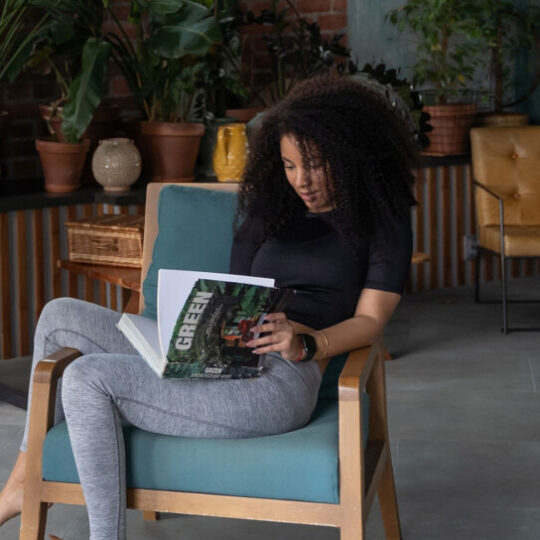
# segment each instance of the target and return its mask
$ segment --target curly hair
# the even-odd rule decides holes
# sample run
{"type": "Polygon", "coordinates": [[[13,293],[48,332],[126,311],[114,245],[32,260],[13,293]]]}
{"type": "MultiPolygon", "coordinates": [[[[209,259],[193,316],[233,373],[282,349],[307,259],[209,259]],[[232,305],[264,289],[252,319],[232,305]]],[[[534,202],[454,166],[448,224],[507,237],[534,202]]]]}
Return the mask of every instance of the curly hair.
{"type": "Polygon", "coordinates": [[[275,236],[282,232],[298,212],[305,210],[305,206],[287,180],[280,153],[280,140],[285,135],[292,136],[298,143],[304,166],[307,170],[315,152],[325,163],[325,177],[335,212],[336,228],[356,244],[355,239],[382,229],[392,216],[403,218],[415,202],[412,192],[414,177],[411,170],[416,165],[416,148],[406,124],[396,113],[386,98],[351,78],[326,76],[306,80],[296,86],[286,98],[267,111],[251,142],[250,153],[239,195],[238,216],[258,216],[263,221],[265,236],[275,236]]]}

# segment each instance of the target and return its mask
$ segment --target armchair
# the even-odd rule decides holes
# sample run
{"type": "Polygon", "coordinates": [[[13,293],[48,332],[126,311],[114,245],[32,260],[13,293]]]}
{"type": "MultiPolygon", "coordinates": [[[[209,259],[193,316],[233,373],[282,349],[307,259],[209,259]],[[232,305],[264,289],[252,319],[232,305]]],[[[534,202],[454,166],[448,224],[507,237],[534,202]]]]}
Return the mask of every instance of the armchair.
{"type": "Polygon", "coordinates": [[[471,145],[473,172],[475,191],[475,207],[478,245],[475,284],[475,300],[480,302],[479,263],[484,252],[496,253],[500,257],[503,319],[502,331],[506,334],[509,330],[508,321],[507,274],[506,261],[510,258],[533,258],[540,257],[540,186],[538,182],[540,166],[540,126],[522,126],[514,127],[475,128],[471,132],[471,145]]]}
{"type": "MultiPolygon", "coordinates": [[[[144,511],[146,519],[156,518],[156,512],[166,512],[332,526],[341,529],[341,540],[365,539],[364,528],[374,496],[378,493],[387,539],[401,539],[387,428],[384,362],[379,343],[333,359],[323,381],[316,410],[310,422],[299,430],[277,436],[222,440],[167,437],[145,432],[129,425],[124,426],[127,461],[127,507],[144,511]],[[196,465],[207,463],[212,458],[212,471],[196,465]]],[[[48,503],[84,504],[65,424],[52,425],[56,384],[66,366],[81,353],[65,348],[39,362],[32,382],[33,392],[20,540],[43,540],[48,503]]],[[[200,246],[212,258],[203,269],[216,271],[222,262],[216,261],[228,248],[222,236],[232,234],[224,192],[236,190],[235,184],[162,187],[165,184],[150,184],[148,188],[142,278],[146,280],[140,309],[152,309],[152,275],[156,268],[156,258],[175,255],[166,241],[166,228],[171,227],[178,232],[178,220],[184,220],[183,238],[200,246]],[[158,211],[182,203],[170,224],[171,211],[158,211]],[[221,205],[222,212],[211,212],[213,204],[221,205]],[[203,231],[210,221],[215,229],[203,231]]],[[[187,266],[203,263],[192,258],[198,254],[188,253],[187,258],[176,264],[187,266]]]]}

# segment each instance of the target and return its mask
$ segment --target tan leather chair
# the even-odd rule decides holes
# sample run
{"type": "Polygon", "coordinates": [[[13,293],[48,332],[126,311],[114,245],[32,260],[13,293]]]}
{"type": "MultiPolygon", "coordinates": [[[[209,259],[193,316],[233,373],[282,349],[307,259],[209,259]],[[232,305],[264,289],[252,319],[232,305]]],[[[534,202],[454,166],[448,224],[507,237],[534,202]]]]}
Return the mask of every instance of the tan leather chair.
{"type": "Polygon", "coordinates": [[[506,260],[510,258],[533,258],[540,257],[540,126],[520,126],[512,127],[476,128],[471,131],[471,142],[473,173],[475,189],[475,203],[478,250],[476,270],[476,301],[480,301],[479,296],[479,265],[483,252],[491,252],[499,255],[501,263],[503,319],[503,332],[508,334],[507,293],[507,283],[506,260]]]}

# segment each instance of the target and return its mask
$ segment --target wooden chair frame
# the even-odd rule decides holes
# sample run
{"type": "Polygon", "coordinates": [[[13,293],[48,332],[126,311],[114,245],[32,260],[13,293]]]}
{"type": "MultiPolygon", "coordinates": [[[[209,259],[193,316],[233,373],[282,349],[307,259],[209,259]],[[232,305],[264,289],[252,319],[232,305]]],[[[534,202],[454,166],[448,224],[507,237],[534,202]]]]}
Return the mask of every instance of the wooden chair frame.
{"type": "MultiPolygon", "coordinates": [[[[381,342],[371,346],[356,350],[350,353],[339,379],[339,504],[320,503],[144,489],[127,489],[127,508],[143,510],[147,519],[155,518],[157,512],[162,512],[329,526],[340,528],[341,540],[361,540],[365,538],[365,525],[374,497],[378,494],[387,539],[401,540],[401,533],[388,436],[384,361],[381,342]],[[364,389],[369,393],[371,402],[368,440],[365,448],[362,442],[362,393],[364,389]]],[[[84,498],[80,484],[43,481],[42,476],[42,446],[47,433],[52,426],[57,382],[66,367],[82,353],[74,349],[64,348],[38,362],[31,384],[33,393],[30,420],[20,540],[44,540],[48,503],[85,505],[84,498]]]]}

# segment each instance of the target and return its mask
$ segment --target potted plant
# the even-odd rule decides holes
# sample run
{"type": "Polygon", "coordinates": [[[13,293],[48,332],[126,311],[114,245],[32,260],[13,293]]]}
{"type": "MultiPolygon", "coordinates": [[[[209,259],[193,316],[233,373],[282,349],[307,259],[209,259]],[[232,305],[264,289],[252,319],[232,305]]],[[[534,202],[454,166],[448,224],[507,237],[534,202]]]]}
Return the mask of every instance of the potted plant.
{"type": "Polygon", "coordinates": [[[36,147],[39,153],[44,175],[46,189],[50,191],[69,191],[79,186],[85,160],[90,144],[83,136],[104,94],[107,68],[111,47],[99,34],[103,19],[103,5],[96,0],[89,2],[82,0],[31,0],[27,5],[48,16],[48,20],[33,27],[29,38],[25,38],[25,46],[19,48],[19,53],[9,69],[10,80],[14,80],[23,69],[31,69],[42,74],[54,74],[57,83],[59,98],[50,105],[44,107],[50,134],[48,138],[36,140],[36,147]],[[57,113],[61,108],[61,116],[57,113]]]}
{"type": "MultiPolygon", "coordinates": [[[[9,80],[13,79],[22,56],[24,52],[48,19],[50,13],[45,13],[37,21],[30,30],[26,32],[22,32],[26,16],[29,6],[29,0],[4,0],[3,5],[0,11],[0,81],[9,80]]],[[[8,112],[0,109],[0,137],[2,135],[8,119],[8,112]]]]}
{"type": "Polygon", "coordinates": [[[264,9],[256,17],[251,11],[246,14],[247,23],[267,26],[269,31],[262,36],[266,43],[271,62],[271,78],[266,88],[256,96],[265,107],[271,105],[281,100],[290,92],[297,82],[314,76],[330,72],[334,69],[343,74],[348,74],[350,65],[356,72],[356,67],[350,60],[350,50],[340,43],[345,34],[341,33],[335,34],[329,40],[323,40],[321,33],[321,29],[316,21],[312,22],[301,16],[294,4],[290,0],[286,1],[287,5],[282,6],[278,0],[272,0],[270,8],[264,9]],[[340,64],[339,59],[345,60],[340,64]],[[293,16],[291,20],[291,11],[293,16]]]}
{"type": "Polygon", "coordinates": [[[430,115],[430,123],[434,128],[429,134],[430,144],[424,153],[435,155],[462,154],[467,152],[468,142],[468,134],[476,113],[476,104],[462,101],[462,92],[472,80],[480,60],[482,37],[482,29],[477,25],[478,5],[467,0],[408,0],[406,4],[387,13],[387,19],[401,30],[407,27],[420,39],[417,47],[418,55],[413,67],[414,83],[420,86],[431,84],[432,103],[424,104],[424,111],[430,115]]]}
{"type": "Polygon", "coordinates": [[[120,36],[111,33],[107,36],[113,45],[113,54],[133,93],[143,119],[140,128],[151,160],[152,180],[157,181],[189,181],[193,179],[193,172],[201,138],[204,132],[202,120],[204,108],[204,92],[202,78],[206,58],[212,48],[223,42],[219,24],[209,9],[202,5],[186,0],[182,2],[146,2],[142,0],[132,0],[129,20],[136,28],[136,42],[133,46],[122,24],[110,9],[111,17],[116,23],[120,36]]]}
{"type": "Polygon", "coordinates": [[[54,135],[47,139],[36,139],[36,147],[40,156],[45,182],[45,189],[54,192],[61,192],[70,191],[79,187],[87,155],[90,149],[91,141],[83,136],[92,118],[93,112],[99,103],[104,92],[106,76],[106,69],[111,45],[99,39],[92,38],[85,43],[82,54],[81,72],[73,81],[70,86],[62,113],[62,132],[65,137],[65,141],[61,141],[54,135]]]}
{"type": "Polygon", "coordinates": [[[540,82],[540,66],[537,67],[535,77],[528,88],[524,88],[519,95],[513,95],[516,87],[513,75],[515,60],[520,53],[533,49],[540,50],[540,43],[537,36],[540,25],[540,7],[536,6],[519,7],[514,1],[506,0],[484,0],[480,2],[480,8],[478,24],[483,30],[485,49],[490,54],[488,78],[490,85],[490,94],[492,101],[492,111],[480,115],[482,125],[512,125],[527,124],[528,116],[522,113],[505,111],[505,109],[518,105],[528,99],[535,90],[540,82]]]}

